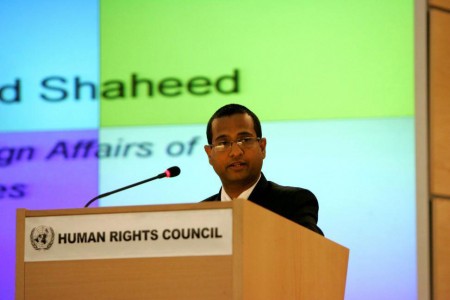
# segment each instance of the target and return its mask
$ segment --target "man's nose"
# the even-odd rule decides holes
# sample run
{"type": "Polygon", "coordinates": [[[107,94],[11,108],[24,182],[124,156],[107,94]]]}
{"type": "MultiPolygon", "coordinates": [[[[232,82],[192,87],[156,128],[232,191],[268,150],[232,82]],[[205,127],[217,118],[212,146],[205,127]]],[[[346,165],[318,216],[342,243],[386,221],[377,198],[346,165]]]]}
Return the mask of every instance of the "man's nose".
{"type": "Polygon", "coordinates": [[[243,151],[241,147],[235,142],[234,141],[231,145],[229,155],[233,157],[238,156],[243,154],[243,151]]]}

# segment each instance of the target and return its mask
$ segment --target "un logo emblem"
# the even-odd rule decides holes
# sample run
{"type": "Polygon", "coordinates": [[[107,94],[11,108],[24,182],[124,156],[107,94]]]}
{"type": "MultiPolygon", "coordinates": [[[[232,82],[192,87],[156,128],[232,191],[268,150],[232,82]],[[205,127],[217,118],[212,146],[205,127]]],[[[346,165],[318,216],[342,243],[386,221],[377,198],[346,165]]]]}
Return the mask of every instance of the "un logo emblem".
{"type": "Polygon", "coordinates": [[[48,226],[42,226],[44,225],[33,228],[30,235],[30,241],[34,249],[39,250],[46,250],[50,249],[54,241],[54,236],[55,236],[53,228],[48,226]]]}

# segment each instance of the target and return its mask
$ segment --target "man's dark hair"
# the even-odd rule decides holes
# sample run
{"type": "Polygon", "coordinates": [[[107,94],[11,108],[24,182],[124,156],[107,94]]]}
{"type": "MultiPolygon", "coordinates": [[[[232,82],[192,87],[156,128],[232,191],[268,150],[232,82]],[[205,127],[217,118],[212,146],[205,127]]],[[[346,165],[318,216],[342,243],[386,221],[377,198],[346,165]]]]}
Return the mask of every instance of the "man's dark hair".
{"type": "Polygon", "coordinates": [[[212,144],[212,124],[213,120],[218,118],[230,116],[237,114],[247,114],[251,117],[253,121],[254,127],[257,137],[262,138],[262,133],[261,124],[258,118],[251,110],[246,107],[242,105],[236,104],[228,104],[218,109],[211,117],[208,122],[206,132],[208,144],[212,144]]]}

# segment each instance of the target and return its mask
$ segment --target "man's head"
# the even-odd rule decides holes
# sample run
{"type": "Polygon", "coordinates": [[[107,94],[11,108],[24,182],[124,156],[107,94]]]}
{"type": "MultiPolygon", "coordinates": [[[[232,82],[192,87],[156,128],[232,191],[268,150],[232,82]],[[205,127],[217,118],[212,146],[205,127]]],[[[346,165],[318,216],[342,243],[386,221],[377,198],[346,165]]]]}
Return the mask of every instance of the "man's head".
{"type": "Polygon", "coordinates": [[[262,137],[262,132],[261,125],[259,119],[251,110],[246,107],[242,105],[236,104],[229,104],[220,108],[213,114],[208,123],[206,132],[208,143],[212,145],[212,123],[214,119],[231,116],[237,114],[248,114],[252,118],[254,126],[254,131],[256,132],[256,136],[260,138],[262,137]]]}
{"type": "Polygon", "coordinates": [[[266,139],[262,137],[262,132],[260,122],[257,116],[247,108],[241,105],[235,104],[230,104],[221,108],[213,114],[207,125],[207,137],[209,145],[205,145],[205,151],[208,155],[209,161],[220,178],[227,193],[232,197],[236,197],[242,192],[252,186],[258,179],[260,175],[263,162],[265,155],[266,139]]]}

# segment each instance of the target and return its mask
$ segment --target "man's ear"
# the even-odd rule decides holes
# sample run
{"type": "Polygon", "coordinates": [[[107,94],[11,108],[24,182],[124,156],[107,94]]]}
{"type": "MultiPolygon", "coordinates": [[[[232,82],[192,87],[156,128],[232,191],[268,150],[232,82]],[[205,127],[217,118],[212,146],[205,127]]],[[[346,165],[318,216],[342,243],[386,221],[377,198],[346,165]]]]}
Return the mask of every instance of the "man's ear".
{"type": "Polygon", "coordinates": [[[209,161],[211,161],[211,152],[212,150],[210,146],[206,145],[205,144],[204,149],[206,154],[207,154],[209,161]]]}
{"type": "Polygon", "coordinates": [[[265,158],[266,154],[266,148],[267,142],[266,138],[261,138],[260,142],[259,140],[259,146],[260,144],[261,151],[263,155],[263,158],[265,158]]]}

